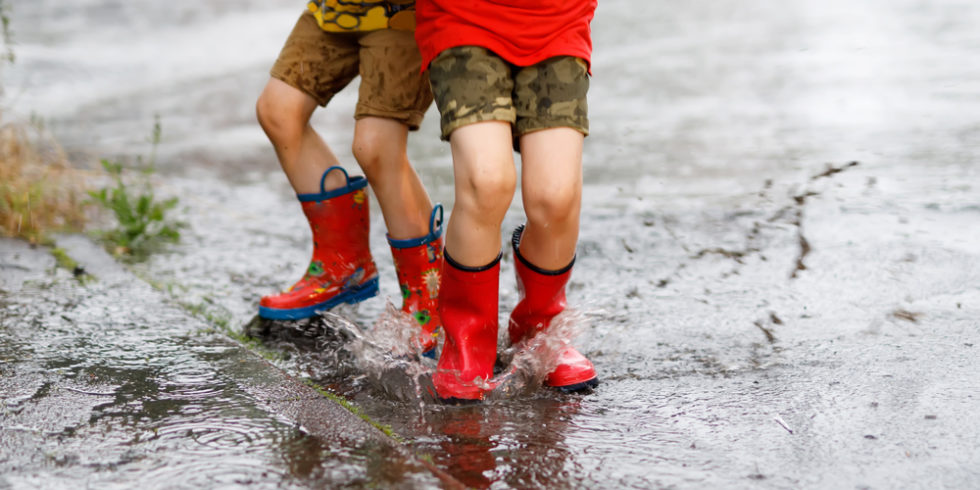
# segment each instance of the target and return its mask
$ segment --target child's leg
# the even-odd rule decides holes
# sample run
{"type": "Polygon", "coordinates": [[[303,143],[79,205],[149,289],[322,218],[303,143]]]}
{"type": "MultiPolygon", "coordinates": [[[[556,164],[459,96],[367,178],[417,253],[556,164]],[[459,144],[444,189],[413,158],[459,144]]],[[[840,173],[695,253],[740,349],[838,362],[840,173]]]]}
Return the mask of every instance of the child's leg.
{"type": "MultiPolygon", "coordinates": [[[[338,159],[308,122],[318,103],[308,94],[276,78],[271,77],[256,103],[256,111],[258,120],[273,146],[281,166],[297,195],[320,192],[320,179],[324,171],[329,167],[339,165],[338,159]]],[[[344,182],[339,173],[331,173],[324,187],[328,190],[340,187],[344,182]]]]}
{"type": "Polygon", "coordinates": [[[381,208],[390,238],[399,240],[422,237],[429,232],[429,221],[432,203],[421,181],[409,162],[406,151],[408,128],[405,124],[392,119],[377,117],[364,117],[356,122],[353,146],[353,154],[368,180],[381,208]]]}
{"type": "Polygon", "coordinates": [[[310,117],[318,105],[324,106],[358,74],[357,63],[359,46],[354,38],[322,32],[311,12],[306,11],[298,19],[270,72],[271,77],[257,101],[256,108],[258,120],[272,143],[280,163],[291,185],[298,194],[310,194],[338,188],[346,184],[340,173],[331,172],[324,186],[319,185],[325,169],[338,165],[338,159],[309,124],[310,117]]]}
{"type": "Polygon", "coordinates": [[[358,59],[361,78],[352,151],[378,199],[388,232],[388,239],[403,300],[402,311],[411,315],[421,328],[418,338],[421,353],[433,353],[441,323],[437,310],[439,271],[442,258],[442,208],[435,210],[418,175],[412,167],[407,156],[407,138],[410,130],[417,129],[432,99],[428,78],[421,73],[421,59],[412,32],[386,29],[371,32],[360,37],[358,59]]]}
{"type": "MultiPolygon", "coordinates": [[[[553,318],[566,308],[565,288],[571,276],[578,234],[582,184],[581,167],[583,133],[569,128],[553,128],[536,131],[522,137],[522,189],[527,222],[525,227],[516,232],[512,242],[515,255],[515,266],[521,299],[511,315],[509,329],[511,341],[518,342],[548,328],[553,318]]],[[[573,391],[594,387],[598,382],[592,363],[571,346],[566,346],[559,354],[556,367],[547,377],[546,384],[567,391],[573,391]]]]}
{"type": "Polygon", "coordinates": [[[363,117],[356,122],[353,146],[353,153],[377,197],[388,231],[388,236],[403,301],[401,309],[416,321],[421,329],[418,336],[418,351],[426,355],[434,355],[438,331],[442,324],[437,309],[439,271],[442,255],[442,209],[433,216],[433,206],[418,176],[410,164],[406,152],[408,125],[392,119],[379,117],[363,117]]]}
{"type": "Polygon", "coordinates": [[[516,189],[516,173],[513,161],[511,128],[509,122],[485,121],[471,124],[455,129],[450,138],[454,165],[455,203],[447,230],[445,260],[441,277],[439,312],[444,324],[446,339],[433,380],[438,396],[443,399],[473,400],[482,398],[491,387],[487,385],[496,357],[498,323],[499,275],[501,250],[500,227],[516,189]]]}
{"type": "Polygon", "coordinates": [[[483,48],[462,47],[446,50],[429,66],[433,89],[441,114],[443,139],[450,140],[454,166],[455,202],[446,237],[446,251],[441,281],[439,310],[447,337],[432,381],[438,396],[443,399],[481,400],[492,387],[488,384],[491,377],[497,348],[501,224],[512,200],[516,185],[511,124],[516,116],[510,100],[513,86],[510,67],[499,57],[483,48]]]}
{"type": "Polygon", "coordinates": [[[446,251],[459,264],[470,267],[484,266],[492,261],[499,255],[501,248],[501,225],[512,200],[516,187],[516,173],[513,158],[511,125],[507,122],[487,121],[461,127],[452,132],[450,139],[453,159],[455,187],[455,201],[446,236],[446,251]]]}
{"type": "MultiPolygon", "coordinates": [[[[565,288],[572,274],[578,237],[582,187],[582,144],[588,129],[586,96],[588,88],[587,66],[580,60],[568,56],[547,60],[534,66],[522,69],[516,76],[515,88],[522,159],[522,188],[527,225],[515,231],[512,241],[515,258],[515,270],[521,298],[510,316],[509,333],[512,343],[517,343],[549,328],[553,319],[566,308],[565,288]]],[[[571,346],[567,344],[559,354],[556,367],[547,375],[546,384],[568,391],[594,387],[598,382],[592,363],[571,346]]]]}
{"type": "Polygon", "coordinates": [[[350,177],[338,166],[337,158],[311,126],[309,120],[317,105],[324,105],[357,75],[358,45],[351,37],[324,33],[309,12],[305,12],[297,22],[270,73],[271,78],[256,103],[257,118],[273,145],[281,165],[295,191],[309,223],[313,241],[313,251],[309,266],[299,281],[282,293],[265,296],[260,300],[259,313],[263,318],[280,319],[306,318],[343,302],[355,303],[375,295],[378,290],[377,270],[370,253],[367,181],[362,177],[350,177]]]}
{"type": "Polygon", "coordinates": [[[446,250],[457,263],[469,267],[482,267],[493,261],[501,251],[500,226],[512,200],[516,185],[516,171],[513,158],[513,123],[517,115],[511,101],[514,86],[511,66],[488,49],[472,46],[449,48],[435,58],[429,68],[433,91],[441,116],[442,139],[450,141],[454,167],[455,201],[446,236],[446,250]]]}
{"type": "Polygon", "coordinates": [[[522,187],[523,203],[527,221],[520,244],[521,253],[530,262],[543,269],[556,270],[567,266],[574,257],[578,236],[582,189],[582,150],[584,137],[582,133],[573,129],[564,127],[540,130],[524,135],[520,141],[522,152],[522,187]]]}
{"type": "Polygon", "coordinates": [[[387,226],[389,237],[398,240],[422,237],[427,234],[432,204],[419,178],[409,163],[406,151],[408,133],[419,126],[432,100],[428,77],[421,73],[421,58],[412,32],[386,29],[368,33],[359,38],[358,62],[361,79],[358,103],[354,113],[356,121],[352,150],[377,197],[387,226]]]}

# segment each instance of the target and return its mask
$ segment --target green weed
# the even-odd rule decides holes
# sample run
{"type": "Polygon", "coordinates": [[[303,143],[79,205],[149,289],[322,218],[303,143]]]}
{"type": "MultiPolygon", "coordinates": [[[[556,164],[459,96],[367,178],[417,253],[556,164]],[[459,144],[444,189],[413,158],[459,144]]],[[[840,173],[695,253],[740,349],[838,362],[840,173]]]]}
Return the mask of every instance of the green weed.
{"type": "Polygon", "coordinates": [[[113,213],[117,223],[114,228],[100,232],[101,237],[114,255],[139,260],[144,259],[167,243],[175,243],[179,241],[182,224],[169,217],[168,213],[178,205],[178,198],[162,200],[157,199],[147,178],[134,186],[127,185],[124,181],[122,164],[104,159],[100,163],[113,180],[114,186],[88,192],[95,202],[113,213]]]}
{"type": "Polygon", "coordinates": [[[94,276],[90,274],[73,259],[64,249],[57,247],[50,249],[51,256],[53,256],[56,262],[56,266],[71,272],[78,282],[82,284],[86,284],[95,280],[94,276]]]}
{"type": "Polygon", "coordinates": [[[150,178],[155,169],[156,148],[160,141],[161,127],[157,117],[151,137],[152,148],[149,162],[144,164],[141,157],[137,159],[140,172],[138,179],[135,183],[125,174],[124,164],[106,159],[101,160],[102,167],[112,180],[112,185],[89,193],[94,202],[113,213],[116,223],[116,227],[99,233],[110,251],[118,257],[136,260],[143,260],[167,244],[179,242],[180,236],[180,229],[185,225],[168,215],[178,205],[178,197],[159,200],[154,193],[150,178]]]}
{"type": "Polygon", "coordinates": [[[230,338],[236,341],[248,350],[273,363],[286,360],[286,356],[284,356],[282,352],[269,349],[264,345],[260,339],[251,336],[243,332],[238,332],[234,330],[225,322],[222,328],[223,332],[230,338]]]}

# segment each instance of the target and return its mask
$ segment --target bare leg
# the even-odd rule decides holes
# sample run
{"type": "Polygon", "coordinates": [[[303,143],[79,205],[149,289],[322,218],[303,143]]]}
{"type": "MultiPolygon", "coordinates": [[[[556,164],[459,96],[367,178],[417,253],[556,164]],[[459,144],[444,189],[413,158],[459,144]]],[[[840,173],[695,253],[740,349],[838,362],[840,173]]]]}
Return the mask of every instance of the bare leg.
{"type": "Polygon", "coordinates": [[[501,250],[501,238],[500,227],[514,195],[516,184],[516,171],[513,158],[510,123],[498,121],[487,121],[464,126],[453,131],[450,138],[454,167],[455,190],[456,194],[452,215],[446,232],[446,250],[455,261],[465,266],[476,267],[487,265],[497,257],[501,250]]]}
{"type": "Polygon", "coordinates": [[[357,121],[354,132],[353,153],[377,198],[390,236],[394,239],[409,239],[425,236],[429,231],[429,221],[432,203],[417,174],[411,166],[406,153],[408,130],[406,125],[391,119],[376,117],[365,117],[357,121]]]}
{"type": "MultiPolygon", "coordinates": [[[[256,104],[257,119],[273,145],[280,163],[290,183],[297,194],[319,193],[322,174],[326,169],[339,163],[337,158],[308,122],[317,105],[312,97],[278,79],[270,78],[256,104]]],[[[345,185],[341,172],[331,172],[324,187],[329,190],[345,185]]]]}
{"type": "Polygon", "coordinates": [[[582,151],[584,136],[579,132],[570,128],[553,128],[525,134],[521,139],[522,169],[522,194],[527,223],[520,242],[520,252],[530,263],[547,270],[558,270],[568,265],[574,257],[578,237],[582,190],[582,151]]]}
{"type": "MultiPolygon", "coordinates": [[[[570,264],[574,257],[578,237],[582,187],[582,147],[584,136],[571,128],[553,128],[526,134],[521,140],[523,160],[522,171],[522,186],[527,225],[521,237],[519,251],[526,262],[514,261],[519,282],[524,284],[520,301],[511,314],[509,332],[512,343],[535,334],[535,329],[548,328],[555,315],[565,308],[565,289],[571,275],[570,264]]],[[[559,352],[555,369],[546,376],[545,383],[565,391],[575,391],[595,387],[598,381],[593,363],[567,343],[559,352]]]]}

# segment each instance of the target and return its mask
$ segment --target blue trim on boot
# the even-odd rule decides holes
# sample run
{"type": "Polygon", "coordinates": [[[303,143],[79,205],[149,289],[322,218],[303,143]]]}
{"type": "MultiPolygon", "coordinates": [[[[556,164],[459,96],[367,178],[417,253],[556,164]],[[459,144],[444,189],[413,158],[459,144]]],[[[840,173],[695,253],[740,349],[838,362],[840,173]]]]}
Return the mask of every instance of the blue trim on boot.
{"type": "Polygon", "coordinates": [[[440,238],[442,234],[443,214],[443,207],[441,203],[437,203],[433,208],[430,217],[429,234],[418,238],[404,239],[393,239],[390,235],[386,235],[389,245],[394,248],[401,249],[410,248],[430,243],[440,238]]]}
{"type": "Polygon", "coordinates": [[[375,277],[362,284],[343,291],[337,295],[323,302],[311,306],[291,309],[281,309],[259,306],[259,317],[275,320],[294,320],[312,317],[319,311],[328,310],[342,303],[355,304],[375,296],[379,293],[379,278],[375,277]]]}
{"type": "Polygon", "coordinates": [[[338,166],[333,166],[324,171],[320,183],[320,193],[297,194],[297,197],[300,202],[310,202],[321,201],[349,193],[353,191],[365,188],[368,183],[364,176],[358,176],[350,177],[346,170],[342,167],[338,166]],[[342,187],[328,191],[324,187],[326,178],[329,173],[335,170],[340,170],[344,175],[346,184],[342,187]]]}

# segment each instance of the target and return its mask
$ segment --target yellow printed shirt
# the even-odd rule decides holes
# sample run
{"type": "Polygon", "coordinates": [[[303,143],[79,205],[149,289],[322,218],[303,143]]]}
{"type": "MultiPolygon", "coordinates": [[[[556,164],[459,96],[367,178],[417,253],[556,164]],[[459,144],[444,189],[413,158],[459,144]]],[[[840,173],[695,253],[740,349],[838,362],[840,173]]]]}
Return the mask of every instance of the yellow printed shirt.
{"type": "Polygon", "coordinates": [[[342,0],[310,0],[307,4],[307,8],[311,11],[322,29],[331,32],[371,31],[389,28],[401,30],[414,30],[415,24],[415,0],[370,1],[342,0]]]}

